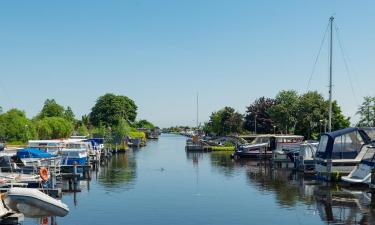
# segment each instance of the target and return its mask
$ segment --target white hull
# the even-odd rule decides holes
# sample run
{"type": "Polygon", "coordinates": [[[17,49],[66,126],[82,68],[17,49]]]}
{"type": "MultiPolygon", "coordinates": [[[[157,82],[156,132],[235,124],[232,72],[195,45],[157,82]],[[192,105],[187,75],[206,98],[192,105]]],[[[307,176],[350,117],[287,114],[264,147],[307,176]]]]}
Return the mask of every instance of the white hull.
{"type": "Polygon", "coordinates": [[[7,193],[4,201],[7,207],[11,209],[22,213],[29,217],[57,216],[63,217],[67,215],[69,211],[68,206],[60,201],[53,198],[43,193],[36,189],[20,188],[11,188],[7,193]]]}

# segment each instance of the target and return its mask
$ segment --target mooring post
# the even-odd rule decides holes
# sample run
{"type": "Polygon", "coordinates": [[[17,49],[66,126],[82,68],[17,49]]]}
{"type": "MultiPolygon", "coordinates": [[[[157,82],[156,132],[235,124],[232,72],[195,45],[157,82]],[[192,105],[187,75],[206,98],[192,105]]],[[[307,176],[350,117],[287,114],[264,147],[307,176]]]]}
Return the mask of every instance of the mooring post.
{"type": "Polygon", "coordinates": [[[77,169],[77,162],[73,162],[73,174],[74,188],[76,191],[77,179],[78,174],[77,169]]]}

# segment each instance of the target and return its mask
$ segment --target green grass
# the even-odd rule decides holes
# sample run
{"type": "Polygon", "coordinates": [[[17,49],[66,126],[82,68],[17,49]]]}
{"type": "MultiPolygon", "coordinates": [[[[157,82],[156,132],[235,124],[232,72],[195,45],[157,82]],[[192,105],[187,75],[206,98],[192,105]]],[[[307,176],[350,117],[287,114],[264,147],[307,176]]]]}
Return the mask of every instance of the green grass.
{"type": "Polygon", "coordinates": [[[212,151],[234,151],[235,149],[235,147],[233,146],[214,146],[210,149],[212,149],[212,151]]]}

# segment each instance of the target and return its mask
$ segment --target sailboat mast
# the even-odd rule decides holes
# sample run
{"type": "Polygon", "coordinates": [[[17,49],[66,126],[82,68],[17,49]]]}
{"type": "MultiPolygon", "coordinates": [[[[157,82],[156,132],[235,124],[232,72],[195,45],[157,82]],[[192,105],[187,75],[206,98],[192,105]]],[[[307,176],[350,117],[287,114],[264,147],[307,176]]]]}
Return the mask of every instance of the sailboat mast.
{"type": "Polygon", "coordinates": [[[199,115],[199,94],[197,91],[196,106],[196,110],[197,108],[196,115],[196,126],[198,130],[199,127],[199,117],[198,119],[199,115]]]}
{"type": "Polygon", "coordinates": [[[330,63],[329,70],[329,112],[328,125],[328,129],[330,133],[332,130],[332,58],[333,46],[332,42],[333,38],[333,23],[334,17],[330,17],[330,48],[329,59],[330,63]]]}

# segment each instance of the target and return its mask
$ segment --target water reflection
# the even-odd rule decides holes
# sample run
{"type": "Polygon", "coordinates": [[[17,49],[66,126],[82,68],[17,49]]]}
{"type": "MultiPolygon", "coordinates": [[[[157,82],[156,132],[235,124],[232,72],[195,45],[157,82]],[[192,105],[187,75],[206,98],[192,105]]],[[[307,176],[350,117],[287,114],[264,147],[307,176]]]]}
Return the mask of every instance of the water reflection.
{"type": "Polygon", "coordinates": [[[217,172],[227,177],[238,175],[238,171],[244,167],[247,180],[247,184],[258,191],[260,194],[269,195],[271,194],[275,196],[275,201],[281,208],[292,209],[303,206],[305,215],[319,215],[321,221],[327,224],[375,224],[375,192],[373,195],[368,188],[354,187],[339,185],[330,185],[319,183],[310,177],[306,177],[289,169],[272,169],[270,165],[269,161],[262,161],[245,159],[239,160],[232,160],[229,153],[213,152],[211,153],[187,153],[187,159],[196,164],[209,157],[212,168],[217,172]]]}
{"type": "Polygon", "coordinates": [[[374,215],[375,195],[371,194],[367,188],[351,187],[340,185],[332,185],[322,184],[310,179],[307,179],[299,174],[287,169],[282,169],[272,170],[267,161],[254,166],[247,167],[247,176],[249,181],[249,185],[255,186],[262,194],[275,193],[276,201],[281,207],[286,207],[293,208],[300,204],[307,206],[305,210],[314,213],[318,213],[322,220],[328,224],[375,224],[374,215]]]}
{"type": "Polygon", "coordinates": [[[102,185],[107,189],[112,191],[117,190],[127,190],[133,188],[136,177],[136,162],[135,155],[131,150],[126,153],[122,153],[113,155],[106,165],[100,167],[100,171],[98,173],[98,183],[102,185]]]}

